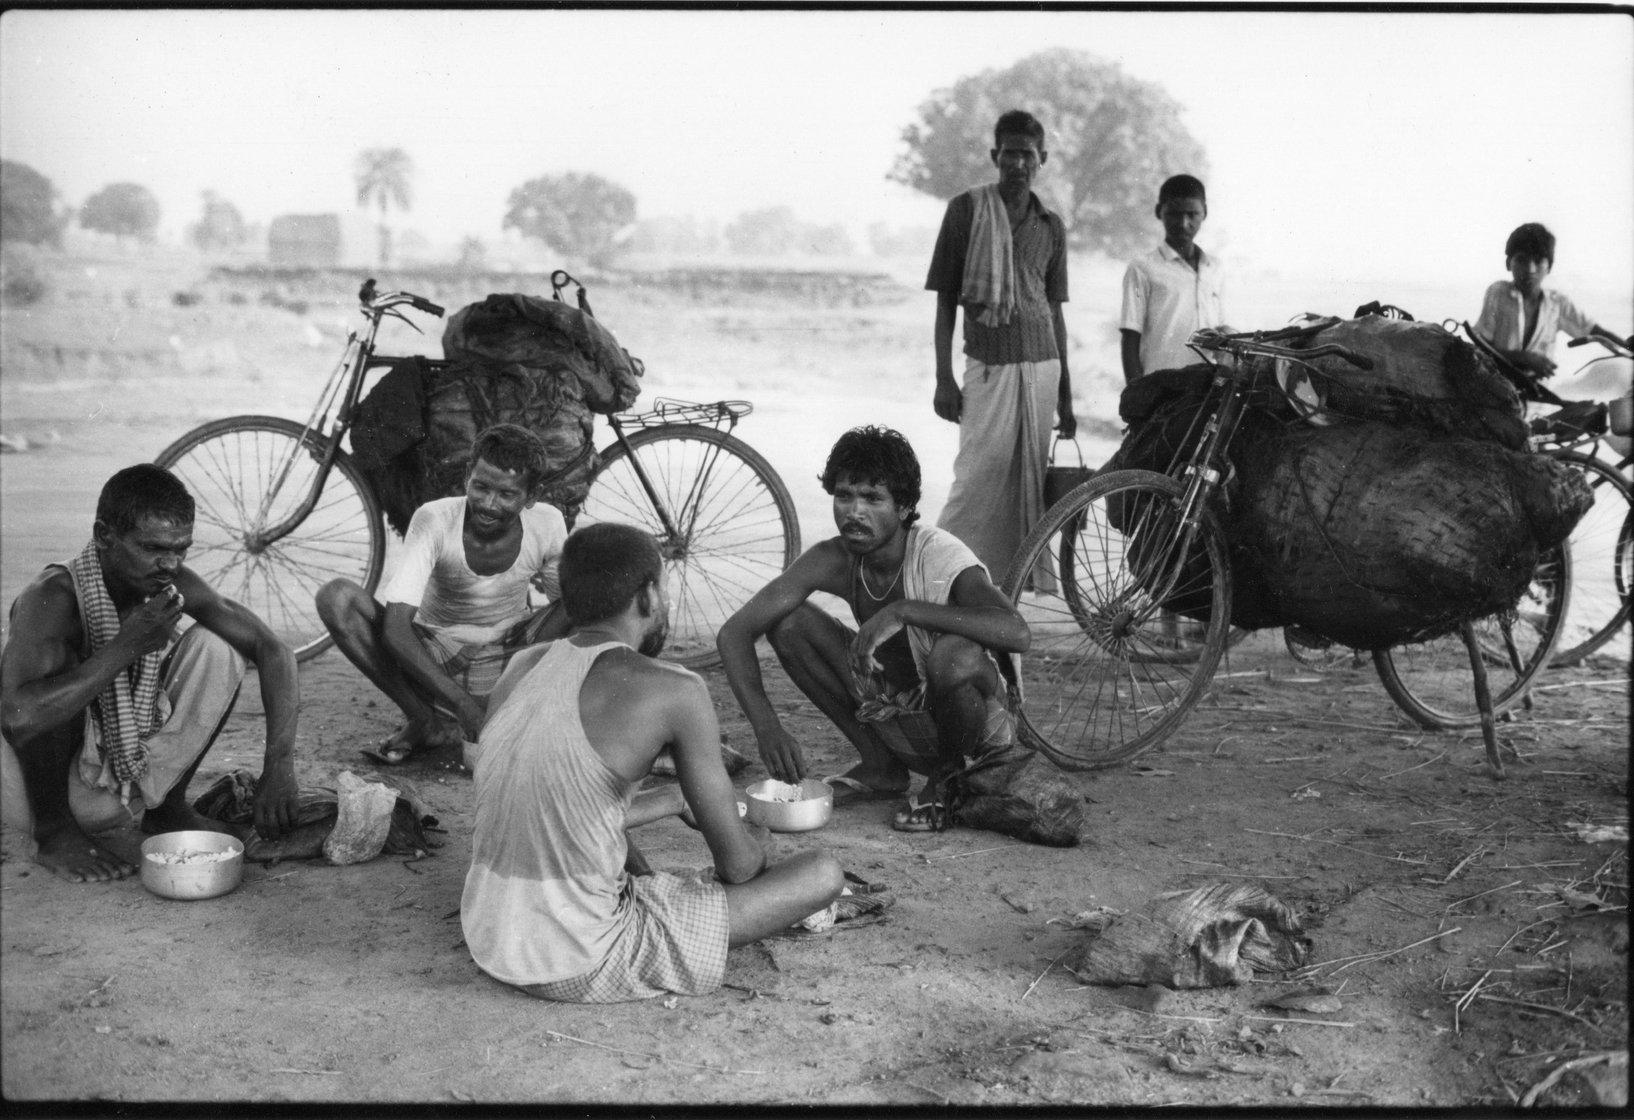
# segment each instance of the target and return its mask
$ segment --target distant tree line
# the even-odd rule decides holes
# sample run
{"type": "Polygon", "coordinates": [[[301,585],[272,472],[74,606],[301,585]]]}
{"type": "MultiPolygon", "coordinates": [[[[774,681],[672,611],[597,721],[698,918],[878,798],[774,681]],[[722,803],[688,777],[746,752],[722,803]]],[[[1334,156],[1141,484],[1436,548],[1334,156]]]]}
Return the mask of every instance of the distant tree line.
{"type": "MultiPolygon", "coordinates": [[[[932,94],[902,133],[903,148],[886,177],[941,200],[993,179],[991,127],[999,115],[1010,107],[1030,110],[1046,124],[1049,164],[1038,191],[1063,217],[1075,247],[1125,257],[1153,238],[1152,209],[1160,181],[1178,171],[1207,176],[1205,152],[1180,121],[1181,107],[1160,86],[1127,76],[1117,67],[1078,50],[1044,50],[1005,69],[982,71],[932,94]]],[[[530,179],[510,192],[501,224],[565,257],[601,264],[621,250],[679,254],[731,253],[749,256],[848,255],[854,248],[845,226],[804,223],[786,205],[747,211],[723,227],[664,217],[638,221],[636,197],[626,187],[592,172],[574,171],[530,179]]],[[[148,188],[132,182],[113,182],[88,197],[77,210],[64,206],[50,179],[22,163],[0,160],[0,240],[58,247],[69,223],[124,239],[153,241],[160,219],[160,206],[148,188]]],[[[393,251],[387,220],[390,209],[411,210],[415,164],[401,147],[373,147],[360,152],[353,166],[357,204],[379,211],[379,264],[386,266],[393,251]]],[[[186,229],[189,241],[206,252],[239,249],[251,233],[237,207],[214,191],[205,190],[200,217],[186,229]]],[[[881,255],[928,252],[934,230],[894,230],[877,221],[868,227],[869,248],[881,255]]],[[[480,269],[487,253],[482,241],[467,236],[460,248],[460,266],[480,269]]]]}

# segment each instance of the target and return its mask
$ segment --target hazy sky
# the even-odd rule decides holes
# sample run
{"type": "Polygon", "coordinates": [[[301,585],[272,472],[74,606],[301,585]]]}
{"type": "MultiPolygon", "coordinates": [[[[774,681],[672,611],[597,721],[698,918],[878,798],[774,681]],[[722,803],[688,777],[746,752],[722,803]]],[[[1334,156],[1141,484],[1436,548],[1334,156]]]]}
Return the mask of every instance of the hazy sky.
{"type": "MultiPolygon", "coordinates": [[[[1200,239],[1247,265],[1379,277],[1501,274],[1503,238],[1520,221],[1544,220],[1561,238],[1556,274],[1622,294],[1634,286],[1634,23],[1626,15],[1175,12],[769,11],[351,11],[303,12],[13,11],[0,18],[0,152],[48,175],[71,204],[111,181],[136,180],[157,193],[170,234],[198,216],[200,191],[215,188],[251,219],[352,208],[354,156],[366,146],[402,146],[418,165],[410,225],[438,241],[497,236],[507,194],[529,177],[592,170],[632,190],[641,216],[688,215],[725,221],[746,210],[784,203],[812,222],[935,224],[941,205],[886,181],[904,127],[930,92],[1052,46],[1087,50],[1167,89],[1185,108],[1184,121],[1209,152],[1211,218],[1200,239]]],[[[1627,330],[1630,307],[1603,309],[1609,324],[1627,330]]]]}

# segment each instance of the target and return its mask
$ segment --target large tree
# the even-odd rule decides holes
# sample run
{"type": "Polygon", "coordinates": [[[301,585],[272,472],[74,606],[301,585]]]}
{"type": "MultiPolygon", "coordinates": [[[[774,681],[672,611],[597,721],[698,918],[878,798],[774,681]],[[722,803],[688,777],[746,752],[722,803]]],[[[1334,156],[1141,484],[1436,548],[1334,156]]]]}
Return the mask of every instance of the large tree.
{"type": "Polygon", "coordinates": [[[402,148],[366,148],[355,160],[354,174],[357,190],[356,198],[359,205],[377,207],[379,211],[379,264],[384,269],[390,254],[390,235],[386,222],[388,210],[392,206],[405,210],[412,209],[412,182],[414,166],[411,158],[402,148]]]}
{"type": "Polygon", "coordinates": [[[198,222],[188,228],[189,239],[202,251],[229,250],[241,246],[249,235],[246,223],[236,206],[213,190],[205,190],[202,194],[202,213],[198,222]]]}
{"type": "Polygon", "coordinates": [[[28,165],[16,161],[0,160],[0,241],[14,241],[35,244],[60,245],[63,221],[56,209],[57,190],[49,179],[28,165]]]}
{"type": "Polygon", "coordinates": [[[595,262],[608,254],[618,234],[636,221],[636,200],[633,194],[618,184],[592,173],[571,172],[557,176],[546,176],[530,180],[511,192],[501,228],[514,228],[527,237],[539,239],[555,251],[595,262]]]}
{"type": "Polygon", "coordinates": [[[154,240],[161,213],[158,201],[149,189],[137,183],[119,182],[106,186],[88,198],[79,210],[79,223],[83,228],[115,235],[119,239],[129,236],[142,241],[154,240]]]}
{"type": "Polygon", "coordinates": [[[1059,48],[1034,54],[1006,69],[982,71],[933,94],[918,110],[918,119],[901,134],[905,147],[887,178],[943,199],[997,177],[990,159],[993,125],[1002,112],[1016,107],[1033,113],[1045,125],[1048,160],[1035,189],[1063,216],[1072,245],[1124,258],[1161,234],[1153,215],[1158,187],[1168,175],[1184,172],[1207,177],[1204,149],[1180,121],[1182,106],[1157,84],[1128,76],[1118,66],[1081,51],[1059,48]]]}

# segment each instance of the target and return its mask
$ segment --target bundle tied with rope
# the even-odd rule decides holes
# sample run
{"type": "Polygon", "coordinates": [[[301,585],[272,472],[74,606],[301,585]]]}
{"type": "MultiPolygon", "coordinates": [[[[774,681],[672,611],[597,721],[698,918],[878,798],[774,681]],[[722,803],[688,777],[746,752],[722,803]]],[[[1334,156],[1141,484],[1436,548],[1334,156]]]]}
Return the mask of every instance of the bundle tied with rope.
{"type": "Polygon", "coordinates": [[[409,359],[395,365],[360,404],[352,435],[354,457],[374,484],[390,524],[401,534],[418,505],[439,497],[462,494],[470,449],[478,433],[496,423],[515,423],[534,431],[544,441],[550,472],[536,497],[561,509],[571,525],[601,464],[593,443],[593,414],[622,412],[638,398],[643,367],[591,313],[581,290],[579,304],[524,294],[493,294],[450,315],[443,336],[444,361],[409,359]]]}
{"type": "MultiPolygon", "coordinates": [[[[1338,343],[1374,362],[1366,372],[1332,357],[1312,361],[1324,404],[1319,412],[1298,410],[1276,386],[1268,358],[1229,451],[1232,471],[1214,506],[1231,550],[1233,624],[1252,629],[1296,624],[1346,646],[1375,649],[1450,633],[1464,620],[1513,607],[1525,591],[1542,554],[1564,541],[1593,500],[1582,475],[1569,466],[1527,451],[1519,397],[1474,348],[1438,326],[1368,316],[1337,322],[1295,346],[1338,343]]],[[[1205,366],[1142,377],[1126,389],[1119,410],[1129,429],[1109,467],[1169,471],[1196,447],[1211,374],[1205,366]]],[[[1207,598],[1165,605],[1183,615],[1207,618],[1207,598]]],[[[1155,543],[1136,538],[1135,549],[1155,543]]]]}

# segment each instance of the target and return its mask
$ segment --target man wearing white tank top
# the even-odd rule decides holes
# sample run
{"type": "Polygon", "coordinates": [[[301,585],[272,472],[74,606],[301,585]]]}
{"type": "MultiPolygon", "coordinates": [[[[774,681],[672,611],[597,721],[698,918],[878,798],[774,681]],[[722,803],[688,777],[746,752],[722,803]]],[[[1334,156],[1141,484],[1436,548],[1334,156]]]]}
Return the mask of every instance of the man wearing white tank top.
{"type": "Polygon", "coordinates": [[[689,670],[658,660],[669,624],[662,559],[651,535],[632,526],[601,522],[568,539],[560,562],[562,601],[575,628],[571,637],[538,646],[515,657],[496,686],[474,765],[475,811],[471,861],[460,908],[464,938],[474,961],[489,975],[544,999],[597,1003],[714,991],[722,982],[728,949],[781,931],[835,902],[845,883],[836,859],[816,847],[771,864],[767,830],[743,822],[720,754],[718,725],[706,682],[689,670]],[[700,831],[714,861],[711,875],[629,874],[627,830],[677,814],[700,831]],[[674,756],[679,782],[637,792],[661,750],[674,756]]]}

